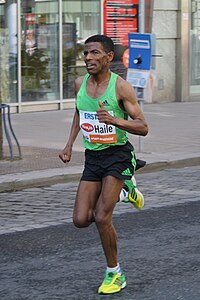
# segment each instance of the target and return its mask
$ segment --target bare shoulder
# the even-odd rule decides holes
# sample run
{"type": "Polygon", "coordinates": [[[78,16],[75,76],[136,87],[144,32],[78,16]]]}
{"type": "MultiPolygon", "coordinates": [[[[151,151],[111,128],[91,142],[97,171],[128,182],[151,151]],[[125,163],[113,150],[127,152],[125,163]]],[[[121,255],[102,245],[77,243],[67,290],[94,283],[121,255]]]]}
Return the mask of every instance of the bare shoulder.
{"type": "Polygon", "coordinates": [[[84,76],[79,76],[81,77],[76,78],[75,83],[75,91],[77,94],[79,90],[84,78],[84,76]]]}
{"type": "Polygon", "coordinates": [[[135,93],[133,88],[129,82],[122,78],[123,77],[118,76],[116,84],[116,88],[117,98],[121,100],[124,100],[132,98],[134,101],[135,99],[135,93]]]}

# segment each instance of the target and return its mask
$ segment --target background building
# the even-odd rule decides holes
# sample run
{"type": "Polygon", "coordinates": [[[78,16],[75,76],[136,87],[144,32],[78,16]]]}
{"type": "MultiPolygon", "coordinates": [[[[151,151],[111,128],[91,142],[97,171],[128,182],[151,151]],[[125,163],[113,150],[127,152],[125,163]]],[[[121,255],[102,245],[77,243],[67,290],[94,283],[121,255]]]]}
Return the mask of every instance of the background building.
{"type": "MultiPolygon", "coordinates": [[[[85,73],[82,54],[84,40],[91,35],[104,32],[114,38],[117,52],[112,68],[126,78],[126,70],[121,61],[121,57],[127,46],[126,36],[128,31],[139,31],[139,0],[91,0],[74,1],[64,0],[0,0],[0,102],[9,103],[13,112],[22,112],[71,108],[74,103],[73,83],[76,76],[85,73]]],[[[145,0],[145,32],[152,32],[156,34],[156,66],[154,88],[152,102],[158,102],[200,100],[200,0],[173,0],[169,1],[159,0],[145,0]]]]}
{"type": "Polygon", "coordinates": [[[153,17],[153,26],[152,30],[156,35],[156,53],[163,55],[156,58],[156,76],[155,87],[153,95],[153,101],[157,102],[186,101],[200,100],[200,0],[176,0],[166,1],[154,0],[153,17]]]}

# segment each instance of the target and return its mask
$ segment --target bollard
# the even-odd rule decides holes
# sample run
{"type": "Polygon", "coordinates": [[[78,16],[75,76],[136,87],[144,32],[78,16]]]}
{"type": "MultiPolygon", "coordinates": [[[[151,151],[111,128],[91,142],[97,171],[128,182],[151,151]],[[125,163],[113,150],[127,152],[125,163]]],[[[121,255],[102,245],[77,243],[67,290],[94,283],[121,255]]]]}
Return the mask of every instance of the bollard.
{"type": "Polygon", "coordinates": [[[20,159],[21,157],[21,149],[19,143],[15,134],[11,123],[10,110],[10,106],[6,104],[0,104],[0,108],[2,112],[2,115],[3,127],[8,144],[9,148],[10,156],[11,160],[13,160],[13,152],[12,137],[16,143],[18,149],[19,157],[20,159]],[[7,109],[7,113],[6,115],[6,111],[7,109]],[[6,117],[7,115],[7,119],[6,117]]]}

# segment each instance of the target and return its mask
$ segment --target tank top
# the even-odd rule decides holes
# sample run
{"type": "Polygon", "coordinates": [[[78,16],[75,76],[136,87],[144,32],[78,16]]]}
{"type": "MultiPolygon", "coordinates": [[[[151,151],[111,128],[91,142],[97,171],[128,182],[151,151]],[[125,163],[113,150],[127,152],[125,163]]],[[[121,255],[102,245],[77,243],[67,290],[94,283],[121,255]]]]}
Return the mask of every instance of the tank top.
{"type": "Polygon", "coordinates": [[[98,102],[100,100],[109,113],[113,116],[124,119],[128,120],[128,114],[119,107],[118,102],[116,96],[116,82],[118,75],[112,72],[111,71],[111,76],[106,90],[104,94],[97,98],[93,98],[88,95],[86,89],[86,82],[90,75],[86,74],[83,81],[81,86],[77,95],[76,106],[79,113],[80,121],[80,126],[83,136],[83,143],[85,148],[91,150],[97,151],[98,150],[102,150],[112,146],[121,145],[125,145],[128,139],[128,135],[127,132],[112,125],[107,125],[104,123],[99,123],[97,116],[96,111],[100,108],[98,102]]]}

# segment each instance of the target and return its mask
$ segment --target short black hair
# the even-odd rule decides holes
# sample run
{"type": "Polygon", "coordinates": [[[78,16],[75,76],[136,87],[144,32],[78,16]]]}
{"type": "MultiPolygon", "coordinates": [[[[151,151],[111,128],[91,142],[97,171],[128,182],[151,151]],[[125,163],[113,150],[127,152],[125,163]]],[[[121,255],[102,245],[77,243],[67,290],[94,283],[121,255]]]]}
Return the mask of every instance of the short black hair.
{"type": "Polygon", "coordinates": [[[106,53],[108,53],[112,51],[114,52],[114,44],[111,38],[105,35],[93,35],[86,39],[85,44],[93,42],[96,42],[101,43],[101,44],[103,47],[106,53]]]}

